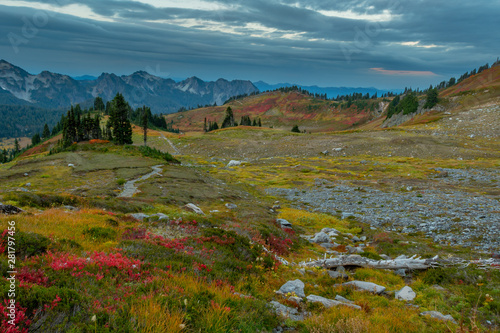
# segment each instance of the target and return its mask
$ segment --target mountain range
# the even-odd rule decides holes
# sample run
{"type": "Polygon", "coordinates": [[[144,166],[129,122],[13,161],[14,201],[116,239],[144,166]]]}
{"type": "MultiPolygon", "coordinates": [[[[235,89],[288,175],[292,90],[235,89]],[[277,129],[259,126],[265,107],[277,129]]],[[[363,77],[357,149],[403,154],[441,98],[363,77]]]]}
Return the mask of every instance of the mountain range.
{"type": "Polygon", "coordinates": [[[337,98],[338,96],[349,95],[355,93],[362,93],[364,96],[367,92],[371,97],[376,93],[379,97],[389,92],[395,93],[399,93],[404,91],[400,89],[384,90],[373,87],[320,87],[315,85],[311,86],[299,85],[300,84],[285,83],[269,84],[262,81],[252,83],[261,91],[272,91],[276,89],[289,87],[296,86],[311,93],[316,94],[326,94],[327,98],[337,98]]]}
{"type": "Polygon", "coordinates": [[[111,100],[118,92],[123,94],[126,99],[134,108],[144,105],[148,105],[154,113],[169,113],[176,112],[180,107],[190,108],[204,105],[223,104],[229,97],[257,92],[259,91],[250,81],[238,80],[229,81],[222,79],[212,82],[206,82],[196,77],[192,77],[179,82],[169,79],[160,78],[143,71],[139,71],[129,75],[118,76],[114,74],[104,73],[94,80],[91,76],[86,80],[77,80],[67,75],[60,74],[44,71],[36,76],[4,60],[0,60],[0,105],[27,105],[48,108],[66,108],[73,104],[91,105],[95,97],[100,96],[106,101],[111,100]]]}

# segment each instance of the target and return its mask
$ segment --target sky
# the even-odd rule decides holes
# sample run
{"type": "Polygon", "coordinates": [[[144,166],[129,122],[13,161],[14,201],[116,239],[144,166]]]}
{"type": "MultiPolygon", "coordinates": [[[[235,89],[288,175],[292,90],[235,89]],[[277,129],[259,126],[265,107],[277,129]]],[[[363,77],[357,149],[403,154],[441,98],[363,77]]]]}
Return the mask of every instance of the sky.
{"type": "Polygon", "coordinates": [[[306,85],[360,87],[376,87],[382,89],[396,89],[404,87],[424,88],[496,60],[500,53],[500,0],[412,0],[223,0],[215,1],[193,0],[46,0],[0,0],[0,57],[34,74],[44,70],[76,76],[83,75],[99,76],[103,71],[125,76],[141,69],[158,76],[181,79],[193,76],[206,80],[227,79],[242,79],[272,83],[286,82],[306,85]]]}

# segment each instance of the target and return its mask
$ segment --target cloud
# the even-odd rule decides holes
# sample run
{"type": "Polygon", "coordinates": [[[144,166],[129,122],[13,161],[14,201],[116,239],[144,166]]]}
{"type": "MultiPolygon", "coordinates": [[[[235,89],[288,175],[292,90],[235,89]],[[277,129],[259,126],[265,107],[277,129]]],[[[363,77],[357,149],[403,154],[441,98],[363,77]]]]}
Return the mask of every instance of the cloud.
{"type": "Polygon", "coordinates": [[[87,74],[83,71],[113,71],[124,73],[159,64],[178,76],[199,75],[211,79],[223,76],[229,78],[255,78],[273,82],[294,80],[298,83],[332,85],[380,85],[397,87],[407,79],[409,85],[427,85],[438,75],[447,77],[454,76],[493,60],[500,54],[500,40],[494,33],[498,28],[500,3],[484,0],[470,1],[460,0],[452,2],[425,0],[406,2],[391,0],[221,0],[215,1],[193,0],[107,0],[26,0],[20,1],[0,0],[0,52],[22,66],[27,64],[42,69],[57,67],[87,74]],[[30,19],[39,11],[50,13],[50,22],[26,43],[19,46],[20,54],[14,54],[7,35],[13,33],[22,37],[23,19],[30,19]],[[392,71],[385,68],[404,68],[404,71],[392,71]],[[345,50],[347,46],[350,53],[348,60],[345,50]]]}
{"type": "Polygon", "coordinates": [[[372,70],[378,73],[385,75],[407,76],[436,76],[438,75],[430,71],[420,71],[400,70],[387,70],[383,68],[369,68],[372,70]]]}

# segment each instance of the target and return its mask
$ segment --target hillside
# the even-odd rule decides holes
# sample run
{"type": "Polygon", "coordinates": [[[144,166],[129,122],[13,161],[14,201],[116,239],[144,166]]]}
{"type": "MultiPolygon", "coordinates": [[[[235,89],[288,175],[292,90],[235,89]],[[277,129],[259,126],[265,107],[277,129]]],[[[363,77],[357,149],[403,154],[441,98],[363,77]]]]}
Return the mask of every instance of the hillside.
{"type": "MultiPolygon", "coordinates": [[[[433,332],[454,331],[499,332],[500,299],[499,248],[500,141],[498,123],[474,127],[472,137],[468,126],[484,121],[483,114],[499,115],[498,104],[485,108],[479,106],[427,123],[388,129],[299,134],[284,130],[241,126],[203,134],[196,132],[180,135],[150,130],[148,146],[173,153],[182,164],[174,164],[143,154],[137,145],[142,145],[141,128],[134,128],[133,139],[136,145],[120,147],[106,142],[82,142],[54,155],[47,152],[58,138],[35,147],[16,160],[0,166],[0,202],[24,209],[16,215],[0,215],[0,230],[15,222],[16,255],[19,326],[42,332],[89,331],[112,332],[141,332],[158,328],[172,332],[337,332],[433,332]]],[[[236,110],[271,121],[276,117],[273,105],[292,122],[299,113],[307,114],[308,106],[316,105],[318,128],[348,114],[330,112],[331,102],[316,100],[294,93],[272,93],[233,101],[230,105],[236,110]]],[[[174,114],[191,116],[193,128],[208,111],[216,117],[226,107],[217,107],[174,114]]],[[[7,249],[4,236],[0,245],[0,268],[6,277],[7,249]]],[[[2,278],[0,288],[5,293],[10,285],[2,278]]]]}
{"type": "Polygon", "coordinates": [[[500,89],[500,66],[495,66],[475,75],[468,78],[459,83],[440,92],[440,96],[445,97],[449,97],[463,93],[469,91],[483,92],[490,89],[494,90],[497,94],[500,89]]]}
{"type": "Polygon", "coordinates": [[[256,95],[234,100],[222,106],[196,109],[173,114],[167,116],[167,122],[173,121],[174,126],[186,132],[193,131],[202,131],[205,117],[210,121],[215,121],[220,125],[224,117],[226,108],[231,107],[234,113],[235,120],[239,122],[242,116],[250,116],[251,120],[261,118],[263,126],[290,130],[294,125],[298,125],[300,129],[311,132],[343,130],[368,121],[381,114],[385,105],[380,99],[355,101],[350,107],[345,103],[319,99],[296,92],[284,92],[276,91],[256,95]]]}

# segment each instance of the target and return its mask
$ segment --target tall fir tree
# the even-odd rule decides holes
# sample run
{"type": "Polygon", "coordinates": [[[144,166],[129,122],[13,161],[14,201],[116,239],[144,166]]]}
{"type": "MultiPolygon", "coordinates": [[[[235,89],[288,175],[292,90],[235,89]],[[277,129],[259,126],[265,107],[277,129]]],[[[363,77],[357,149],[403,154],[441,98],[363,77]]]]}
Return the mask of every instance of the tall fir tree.
{"type": "Polygon", "coordinates": [[[114,142],[121,145],[126,144],[132,144],[132,129],[131,124],[128,118],[129,109],[129,105],[125,100],[122,94],[118,93],[113,100],[109,119],[110,127],[112,127],[112,134],[114,142]]]}
{"type": "Polygon", "coordinates": [[[45,140],[49,138],[50,137],[50,133],[51,133],[49,128],[47,123],[46,125],[45,123],[44,128],[42,134],[42,136],[45,140]]]}

